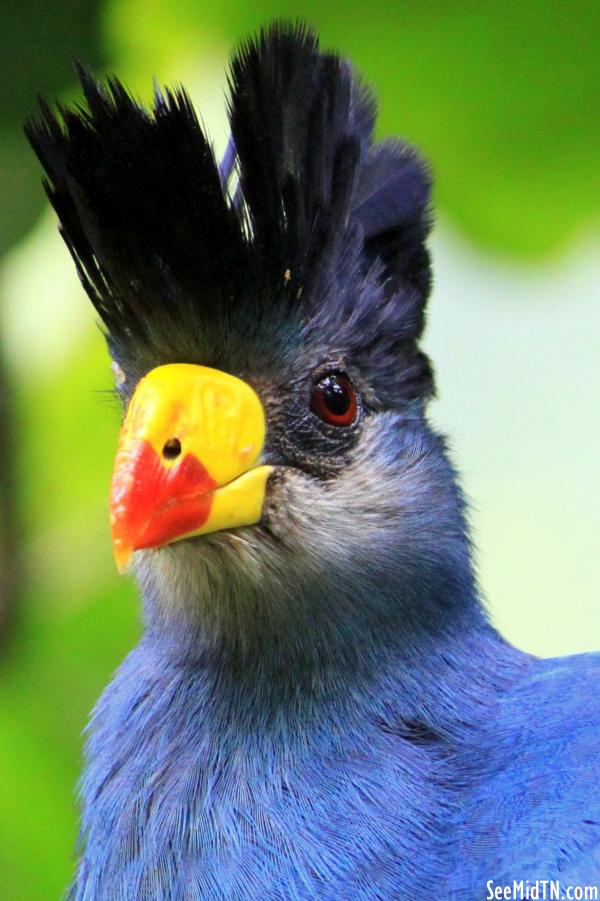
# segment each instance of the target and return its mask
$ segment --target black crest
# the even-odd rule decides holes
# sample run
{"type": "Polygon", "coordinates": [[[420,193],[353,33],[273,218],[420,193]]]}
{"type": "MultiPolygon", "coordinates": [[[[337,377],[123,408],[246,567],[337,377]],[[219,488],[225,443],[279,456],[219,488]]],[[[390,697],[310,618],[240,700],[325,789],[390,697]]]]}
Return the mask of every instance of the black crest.
{"type": "Polygon", "coordinates": [[[346,61],[335,55],[320,53],[316,36],[303,26],[274,25],[240,48],[231,63],[229,111],[232,139],[221,168],[184,90],[157,92],[152,110],[141,107],[114,77],[102,86],[79,67],[86,104],[71,109],[42,107],[42,118],[27,125],[27,134],[45,170],[47,191],[82,281],[115,346],[137,343],[159,346],[163,336],[179,327],[188,333],[205,321],[225,314],[230,321],[247,305],[302,308],[304,318],[327,319],[323,306],[336,307],[334,280],[345,297],[338,302],[347,320],[351,294],[359,308],[355,316],[372,334],[379,330],[397,345],[415,341],[420,334],[429,282],[429,262],[424,242],[428,231],[429,177],[415,151],[397,142],[373,143],[376,104],[346,61]],[[341,267],[349,274],[344,285],[340,280],[341,267]]]}

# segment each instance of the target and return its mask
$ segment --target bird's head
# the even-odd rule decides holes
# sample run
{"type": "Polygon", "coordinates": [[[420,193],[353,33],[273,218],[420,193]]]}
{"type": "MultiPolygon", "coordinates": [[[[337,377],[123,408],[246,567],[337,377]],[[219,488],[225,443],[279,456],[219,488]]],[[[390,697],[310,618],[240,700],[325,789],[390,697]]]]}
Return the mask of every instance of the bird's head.
{"type": "Polygon", "coordinates": [[[125,412],[114,476],[111,510],[116,558],[123,567],[131,556],[154,616],[161,620],[183,610],[243,647],[274,633],[286,647],[314,646],[314,634],[368,643],[372,631],[384,636],[423,621],[443,620],[447,612],[437,595],[460,595],[469,571],[461,503],[441,442],[426,427],[423,405],[432,392],[432,368],[419,346],[430,279],[428,250],[430,179],[415,150],[397,141],[374,142],[375,100],[342,58],[319,51],[315,36],[301,27],[274,26],[241,48],[231,63],[229,108],[232,139],[220,168],[184,91],[157,93],[152,111],[141,108],[114,78],[103,87],[81,72],[87,107],[55,115],[48,109],[28,133],[47,174],[47,189],[83,283],[104,324],[125,412]]]}

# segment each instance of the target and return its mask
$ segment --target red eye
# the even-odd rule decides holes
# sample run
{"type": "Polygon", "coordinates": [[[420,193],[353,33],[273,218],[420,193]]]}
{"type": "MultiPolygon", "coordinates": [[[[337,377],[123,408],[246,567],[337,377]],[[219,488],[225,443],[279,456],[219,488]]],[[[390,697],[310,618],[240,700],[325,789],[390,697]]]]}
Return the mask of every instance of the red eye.
{"type": "Polygon", "coordinates": [[[321,378],[312,391],[310,408],[320,419],[329,424],[340,426],[347,426],[352,424],[356,419],[358,407],[356,394],[349,378],[342,373],[332,372],[321,378]]]}

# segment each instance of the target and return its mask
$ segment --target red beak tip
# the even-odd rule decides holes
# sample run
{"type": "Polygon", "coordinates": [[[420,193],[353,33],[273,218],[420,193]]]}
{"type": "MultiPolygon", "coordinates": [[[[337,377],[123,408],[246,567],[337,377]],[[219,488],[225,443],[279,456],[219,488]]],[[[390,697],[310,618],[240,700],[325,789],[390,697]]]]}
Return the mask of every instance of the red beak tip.
{"type": "Polygon", "coordinates": [[[115,538],[113,547],[116,566],[119,574],[123,575],[129,572],[133,553],[133,548],[127,547],[124,546],[121,540],[115,538]]]}

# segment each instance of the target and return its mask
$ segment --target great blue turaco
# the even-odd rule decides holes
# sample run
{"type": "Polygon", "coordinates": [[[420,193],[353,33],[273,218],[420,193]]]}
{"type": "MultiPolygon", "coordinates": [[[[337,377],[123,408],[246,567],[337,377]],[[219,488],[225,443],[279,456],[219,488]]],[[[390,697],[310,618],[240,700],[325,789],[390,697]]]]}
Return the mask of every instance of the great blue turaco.
{"type": "Polygon", "coordinates": [[[184,89],[157,89],[151,109],[137,102],[114,76],[101,84],[79,66],[85,101],[71,108],[44,108],[27,133],[46,173],[46,188],[81,280],[103,325],[125,413],[114,470],[110,517],[117,563],[132,569],[143,599],[143,636],[107,687],[91,717],[83,778],[80,857],[69,897],[75,901],[154,899],[480,899],[512,880],[561,880],[561,885],[597,884],[600,870],[600,664],[595,655],[543,661],[510,646],[489,621],[475,578],[464,500],[443,440],[427,422],[427,403],[434,390],[432,367],[420,344],[430,283],[430,173],[416,150],[399,140],[374,141],[374,95],[344,57],[320,50],[316,35],[304,25],[276,23],[241,45],[232,58],[229,80],[230,141],[220,164],[184,89]]]}

